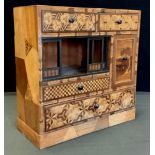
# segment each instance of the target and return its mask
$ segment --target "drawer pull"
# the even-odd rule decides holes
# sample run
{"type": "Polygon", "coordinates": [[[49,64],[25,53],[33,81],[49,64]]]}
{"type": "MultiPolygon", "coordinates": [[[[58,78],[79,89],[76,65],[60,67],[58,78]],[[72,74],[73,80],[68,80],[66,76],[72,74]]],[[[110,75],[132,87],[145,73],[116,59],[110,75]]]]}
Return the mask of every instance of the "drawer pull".
{"type": "Polygon", "coordinates": [[[122,59],[123,61],[127,61],[128,59],[128,57],[123,57],[122,59]]]}
{"type": "Polygon", "coordinates": [[[94,104],[94,109],[98,109],[100,105],[97,103],[94,104]]]}
{"type": "Polygon", "coordinates": [[[114,23],[121,24],[122,24],[122,20],[118,20],[114,23]]]}
{"type": "Polygon", "coordinates": [[[75,18],[74,17],[70,17],[68,21],[70,22],[68,23],[74,23],[75,22],[75,18]]]}
{"type": "Polygon", "coordinates": [[[84,86],[82,85],[80,85],[76,88],[80,91],[83,90],[84,86]]]}

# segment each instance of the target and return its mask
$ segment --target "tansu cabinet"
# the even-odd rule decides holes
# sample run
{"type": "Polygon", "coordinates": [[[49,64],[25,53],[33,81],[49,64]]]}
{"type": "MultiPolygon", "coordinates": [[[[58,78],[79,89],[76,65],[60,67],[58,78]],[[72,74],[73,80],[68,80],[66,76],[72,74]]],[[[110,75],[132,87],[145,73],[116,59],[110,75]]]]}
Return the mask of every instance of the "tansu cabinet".
{"type": "Polygon", "coordinates": [[[135,119],[135,98],[136,84],[138,51],[140,24],[140,18],[141,12],[138,10],[126,10],[114,9],[92,8],[50,6],[34,5],[35,6],[18,7],[14,8],[15,47],[16,69],[17,112],[17,127],[23,133],[40,149],[66,141],[80,136],[95,131],[121,123],[135,119]]]}

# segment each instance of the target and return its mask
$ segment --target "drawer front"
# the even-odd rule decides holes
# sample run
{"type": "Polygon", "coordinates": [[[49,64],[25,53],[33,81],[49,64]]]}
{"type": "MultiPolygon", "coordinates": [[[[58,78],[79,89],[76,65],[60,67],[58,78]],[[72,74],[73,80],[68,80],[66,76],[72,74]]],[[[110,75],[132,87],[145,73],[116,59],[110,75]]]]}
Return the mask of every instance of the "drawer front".
{"type": "Polygon", "coordinates": [[[48,101],[54,99],[62,98],[75,95],[86,93],[97,91],[108,89],[109,89],[110,85],[110,77],[108,76],[104,76],[106,77],[100,78],[89,80],[87,80],[79,82],[72,82],[64,84],[55,85],[51,86],[46,86],[42,88],[42,97],[43,101],[48,101]]]}
{"type": "Polygon", "coordinates": [[[112,113],[116,111],[126,109],[124,108],[129,108],[134,106],[134,94],[135,94],[133,89],[130,89],[122,91],[118,92],[115,92],[111,94],[107,94],[99,97],[96,97],[79,101],[74,101],[69,103],[61,104],[63,105],[51,106],[46,106],[44,107],[45,117],[45,131],[47,132],[53,129],[55,129],[61,127],[77,122],[88,119],[93,117],[100,116],[104,114],[112,113]]]}
{"type": "Polygon", "coordinates": [[[41,18],[42,26],[42,32],[68,32],[68,31],[72,32],[89,31],[95,31],[96,27],[95,25],[95,21],[96,15],[92,13],[70,13],[58,12],[46,11],[42,11],[42,20],[41,18]]]}
{"type": "Polygon", "coordinates": [[[131,15],[110,15],[100,14],[99,17],[99,30],[102,31],[117,30],[136,30],[138,29],[139,17],[140,16],[133,14],[135,15],[129,14],[131,15]]]}

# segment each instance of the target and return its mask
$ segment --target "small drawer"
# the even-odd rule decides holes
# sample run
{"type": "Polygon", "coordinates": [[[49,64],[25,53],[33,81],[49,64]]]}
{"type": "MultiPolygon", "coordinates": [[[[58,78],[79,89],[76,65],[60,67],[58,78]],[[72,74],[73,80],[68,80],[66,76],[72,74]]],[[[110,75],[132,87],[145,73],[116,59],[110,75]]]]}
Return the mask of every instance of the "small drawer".
{"type": "Polygon", "coordinates": [[[138,29],[139,17],[139,16],[135,14],[131,14],[123,15],[125,14],[118,15],[110,14],[112,15],[108,14],[99,14],[99,31],[106,31],[115,30],[113,31],[122,30],[136,30],[138,29]]]}
{"type": "Polygon", "coordinates": [[[73,13],[59,12],[55,12],[44,10],[44,11],[42,10],[41,14],[42,32],[48,32],[46,33],[55,32],[70,32],[91,31],[95,31],[96,29],[96,14],[92,13],[73,13]]]}
{"type": "Polygon", "coordinates": [[[52,105],[46,106],[44,107],[45,117],[45,131],[47,132],[54,129],[61,127],[63,127],[70,124],[81,121],[91,118],[103,115],[104,114],[112,113],[116,111],[132,107],[134,106],[134,91],[133,89],[129,89],[127,90],[121,91],[110,94],[103,95],[99,97],[96,97],[77,101],[73,101],[68,103],[66,103],[59,105],[54,106],[52,105]]]}
{"type": "Polygon", "coordinates": [[[63,98],[76,95],[88,93],[97,91],[109,89],[110,85],[110,77],[105,74],[102,78],[93,78],[89,80],[82,80],[75,82],[67,82],[62,84],[47,86],[43,86],[42,89],[42,97],[43,101],[47,101],[55,99],[63,98]]]}

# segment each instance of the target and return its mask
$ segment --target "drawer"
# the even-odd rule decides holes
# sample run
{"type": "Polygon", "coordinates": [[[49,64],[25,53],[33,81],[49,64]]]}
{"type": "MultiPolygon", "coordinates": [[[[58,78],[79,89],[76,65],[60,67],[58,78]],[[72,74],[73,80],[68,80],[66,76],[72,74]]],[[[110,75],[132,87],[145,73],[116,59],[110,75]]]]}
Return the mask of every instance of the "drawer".
{"type": "Polygon", "coordinates": [[[124,15],[126,14],[122,15],[124,14],[117,15],[103,14],[99,14],[99,31],[103,31],[116,30],[116,31],[119,30],[136,30],[138,29],[139,17],[138,15],[134,14],[130,14],[124,15]]]}
{"type": "Polygon", "coordinates": [[[62,98],[71,96],[81,94],[92,92],[103,90],[109,89],[110,85],[110,77],[105,75],[101,78],[92,79],[88,80],[85,80],[77,82],[68,82],[63,84],[59,84],[48,86],[43,86],[42,89],[42,100],[44,101],[48,101],[54,99],[62,98]]]}
{"type": "Polygon", "coordinates": [[[60,104],[62,105],[50,106],[51,105],[47,106],[44,107],[45,119],[45,131],[47,132],[53,129],[60,128],[58,127],[63,127],[70,124],[81,121],[91,118],[103,115],[104,114],[112,113],[116,111],[132,107],[134,106],[134,91],[133,89],[130,89],[122,91],[116,92],[115,92],[111,94],[101,95],[103,96],[91,98],[78,101],[73,101],[68,103],[60,104]]]}
{"type": "Polygon", "coordinates": [[[58,12],[46,11],[48,10],[41,12],[42,16],[41,14],[42,19],[41,17],[42,28],[42,32],[69,32],[67,31],[72,32],[89,31],[95,31],[96,27],[96,15],[93,13],[74,13],[58,12]]]}

